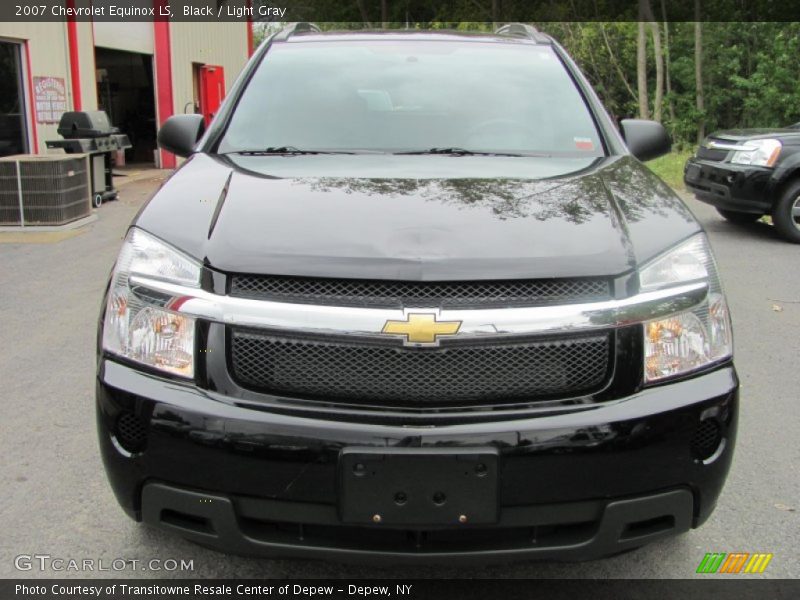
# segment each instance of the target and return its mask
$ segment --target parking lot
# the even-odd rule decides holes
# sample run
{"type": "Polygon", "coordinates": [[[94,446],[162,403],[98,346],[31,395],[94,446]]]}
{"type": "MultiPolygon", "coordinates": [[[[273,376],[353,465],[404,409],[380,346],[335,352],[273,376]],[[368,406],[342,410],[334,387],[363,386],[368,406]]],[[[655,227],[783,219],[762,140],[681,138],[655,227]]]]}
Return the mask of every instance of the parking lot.
{"type": "Polygon", "coordinates": [[[121,185],[121,200],[102,206],[95,224],[64,234],[37,234],[32,238],[0,232],[0,401],[2,405],[0,448],[2,455],[0,519],[0,577],[61,576],[171,577],[398,577],[583,577],[690,578],[706,552],[767,552],[775,554],[763,577],[800,577],[797,541],[800,537],[800,406],[800,370],[797,364],[800,347],[800,247],[785,243],[763,222],[744,227],[725,223],[712,209],[691,199],[686,201],[709,232],[729,298],[735,328],[736,362],[742,382],[739,438],[732,471],[716,512],[705,526],[686,535],[611,559],[578,564],[532,562],[481,568],[380,568],[301,561],[273,561],[222,555],[129,521],[118,507],[105,478],[95,440],[94,383],[96,319],[105,282],[128,223],[165,174],[153,170],[121,185]],[[44,554],[68,560],[138,561],[121,572],[19,571],[15,566],[16,555],[44,554]],[[193,571],[155,571],[142,566],[152,559],[192,560],[193,571]]]}

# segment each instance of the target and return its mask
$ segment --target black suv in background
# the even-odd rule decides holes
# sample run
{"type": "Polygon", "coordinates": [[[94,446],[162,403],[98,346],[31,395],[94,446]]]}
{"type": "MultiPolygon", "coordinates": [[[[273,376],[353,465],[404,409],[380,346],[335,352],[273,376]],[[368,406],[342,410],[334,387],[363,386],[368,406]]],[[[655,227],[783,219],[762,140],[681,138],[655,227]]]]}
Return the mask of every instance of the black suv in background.
{"type": "Polygon", "coordinates": [[[687,161],[684,171],[684,184],[700,200],[714,206],[723,217],[733,222],[744,223],[755,221],[765,214],[772,216],[774,226],[786,240],[800,244],[800,122],[785,128],[725,130],[713,133],[704,140],[693,157],[687,161]]]}
{"type": "Polygon", "coordinates": [[[701,525],[714,510],[734,454],[739,384],[732,360],[731,323],[712,252],[701,226],[671,189],[639,162],[669,151],[669,140],[660,124],[623,120],[620,135],[577,66],[552,39],[525,25],[509,25],[488,36],[445,32],[322,33],[310,24],[296,24],[267,40],[255,53],[206,132],[200,115],[170,117],[158,135],[161,146],[188,159],[143,208],[130,227],[106,290],[98,332],[97,417],[102,456],[114,493],[127,515],[207,546],[247,554],[416,562],[538,558],[585,559],[617,553],[701,525]]]}

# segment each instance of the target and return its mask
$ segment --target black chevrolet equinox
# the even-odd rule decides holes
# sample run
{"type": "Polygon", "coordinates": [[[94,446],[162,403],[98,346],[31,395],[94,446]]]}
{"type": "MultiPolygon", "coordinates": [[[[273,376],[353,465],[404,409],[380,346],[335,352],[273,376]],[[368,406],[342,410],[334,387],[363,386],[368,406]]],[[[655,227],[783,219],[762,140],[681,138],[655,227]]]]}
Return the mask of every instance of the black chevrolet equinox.
{"type": "Polygon", "coordinates": [[[128,516],[212,548],[241,554],[418,563],[536,558],[582,560],[618,553],[700,526],[713,512],[731,463],[737,426],[738,380],[732,361],[732,334],[727,304],[706,234],[680,199],[640,162],[669,151],[670,141],[660,124],[624,119],[618,129],[575,64],[555,41],[527,25],[511,24],[489,35],[448,32],[324,32],[300,22],[267,39],[251,58],[208,129],[199,115],[172,116],[158,133],[161,147],[187,159],[140,211],[127,233],[105,293],[98,335],[97,409],[100,449],[115,496],[128,516]]]}

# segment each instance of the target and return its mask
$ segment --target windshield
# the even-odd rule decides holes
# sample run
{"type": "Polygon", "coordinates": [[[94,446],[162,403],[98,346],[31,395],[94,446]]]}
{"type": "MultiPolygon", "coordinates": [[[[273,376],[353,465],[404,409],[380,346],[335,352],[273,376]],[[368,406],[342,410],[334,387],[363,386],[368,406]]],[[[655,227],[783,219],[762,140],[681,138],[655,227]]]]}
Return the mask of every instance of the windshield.
{"type": "Polygon", "coordinates": [[[271,47],[242,95],[217,150],[221,152],[300,151],[486,153],[587,157],[604,155],[599,135],[587,105],[562,63],[550,47],[468,41],[359,41],[281,43],[271,47]]]}

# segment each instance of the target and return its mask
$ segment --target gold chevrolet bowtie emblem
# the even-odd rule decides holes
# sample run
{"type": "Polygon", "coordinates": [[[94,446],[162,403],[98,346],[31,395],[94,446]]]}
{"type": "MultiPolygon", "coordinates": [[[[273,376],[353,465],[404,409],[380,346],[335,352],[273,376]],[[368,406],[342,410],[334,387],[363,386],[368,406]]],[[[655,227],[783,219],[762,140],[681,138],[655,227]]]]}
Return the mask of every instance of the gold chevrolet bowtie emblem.
{"type": "Polygon", "coordinates": [[[405,321],[390,320],[386,322],[382,330],[382,334],[405,336],[405,343],[426,344],[438,344],[438,336],[447,335],[454,335],[458,332],[462,321],[436,321],[436,315],[429,313],[410,313],[405,321]]]}

